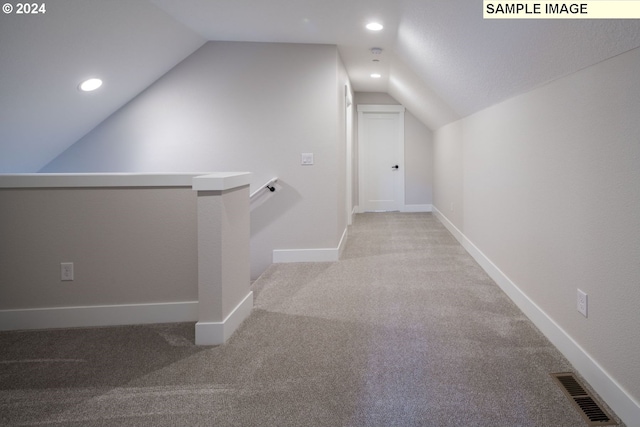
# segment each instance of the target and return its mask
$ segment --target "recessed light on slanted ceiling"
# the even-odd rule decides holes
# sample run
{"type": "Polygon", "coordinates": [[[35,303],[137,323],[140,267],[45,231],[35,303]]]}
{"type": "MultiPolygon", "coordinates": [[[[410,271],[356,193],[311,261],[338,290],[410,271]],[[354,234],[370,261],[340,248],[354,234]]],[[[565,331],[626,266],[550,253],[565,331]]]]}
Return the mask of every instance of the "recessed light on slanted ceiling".
{"type": "Polygon", "coordinates": [[[383,29],[384,28],[382,24],[376,22],[372,22],[368,24],[367,23],[366,27],[368,30],[375,31],[379,31],[383,29]]]}
{"type": "Polygon", "coordinates": [[[82,91],[88,92],[89,91],[93,91],[101,87],[102,83],[103,83],[101,79],[95,78],[91,78],[84,81],[79,85],[79,89],[82,91]]]}
{"type": "Polygon", "coordinates": [[[381,74],[377,73],[373,73],[369,76],[372,78],[376,78],[375,79],[381,78],[381,74]]]}

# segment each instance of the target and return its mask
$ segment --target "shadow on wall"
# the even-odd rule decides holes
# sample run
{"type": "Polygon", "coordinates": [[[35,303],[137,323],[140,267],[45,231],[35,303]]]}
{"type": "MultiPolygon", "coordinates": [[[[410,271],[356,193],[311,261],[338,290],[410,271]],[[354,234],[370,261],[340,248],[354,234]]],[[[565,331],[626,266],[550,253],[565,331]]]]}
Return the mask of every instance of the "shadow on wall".
{"type": "Polygon", "coordinates": [[[251,212],[250,225],[251,237],[253,237],[265,228],[273,223],[287,211],[291,209],[303,199],[300,193],[291,186],[279,179],[273,186],[275,187],[275,193],[265,189],[264,191],[255,196],[254,200],[250,201],[250,214],[251,212]]]}
{"type": "Polygon", "coordinates": [[[287,240],[287,231],[291,226],[281,218],[304,200],[301,194],[293,187],[279,179],[275,185],[276,191],[272,192],[266,190],[257,195],[250,203],[250,225],[251,279],[255,280],[273,263],[273,249],[284,247],[291,247],[291,242],[287,240]]]}

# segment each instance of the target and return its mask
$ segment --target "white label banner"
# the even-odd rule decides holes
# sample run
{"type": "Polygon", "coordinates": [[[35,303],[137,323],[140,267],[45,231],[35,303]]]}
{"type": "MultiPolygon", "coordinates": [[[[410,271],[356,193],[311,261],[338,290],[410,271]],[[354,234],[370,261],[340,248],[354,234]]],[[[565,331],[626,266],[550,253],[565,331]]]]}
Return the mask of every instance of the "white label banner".
{"type": "Polygon", "coordinates": [[[640,0],[607,0],[569,1],[500,1],[483,0],[483,19],[490,19],[640,19],[640,0]]]}

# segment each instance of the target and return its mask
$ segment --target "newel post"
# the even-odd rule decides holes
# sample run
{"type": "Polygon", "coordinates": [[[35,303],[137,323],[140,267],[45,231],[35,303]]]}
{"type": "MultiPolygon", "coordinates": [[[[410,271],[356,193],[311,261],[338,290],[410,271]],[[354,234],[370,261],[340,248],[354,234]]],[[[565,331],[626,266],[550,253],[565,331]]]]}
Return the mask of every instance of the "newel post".
{"type": "Polygon", "coordinates": [[[253,306],[253,295],[250,289],[250,255],[249,240],[250,236],[249,195],[250,173],[241,172],[237,173],[216,173],[193,178],[193,190],[197,191],[198,241],[198,319],[196,326],[195,345],[214,345],[223,344],[249,315],[253,306]]]}

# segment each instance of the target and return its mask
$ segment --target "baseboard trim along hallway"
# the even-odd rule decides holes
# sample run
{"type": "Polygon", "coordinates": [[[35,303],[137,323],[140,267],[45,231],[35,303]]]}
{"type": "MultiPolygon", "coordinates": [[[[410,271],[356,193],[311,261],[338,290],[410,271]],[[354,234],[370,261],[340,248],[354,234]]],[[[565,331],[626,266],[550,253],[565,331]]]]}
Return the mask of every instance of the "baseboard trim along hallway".
{"type": "Polygon", "coordinates": [[[247,296],[242,300],[222,322],[197,322],[195,326],[195,341],[196,345],[219,345],[226,342],[240,325],[251,313],[253,306],[253,292],[249,292],[247,296]]]}
{"type": "MultiPolygon", "coordinates": [[[[428,213],[433,211],[433,205],[429,204],[407,204],[400,207],[399,212],[408,213],[428,213]]],[[[359,213],[365,213],[366,211],[362,209],[358,206],[354,206],[352,213],[352,215],[359,213]]]]}
{"type": "Polygon", "coordinates": [[[347,241],[347,228],[345,228],[337,248],[296,249],[289,249],[273,250],[272,262],[275,264],[282,263],[309,262],[334,262],[339,260],[340,256],[343,251],[347,241]]]}
{"type": "Polygon", "coordinates": [[[565,331],[536,304],[505,274],[438,209],[434,205],[433,213],[483,269],[509,297],[518,307],[571,363],[617,414],[631,426],[630,420],[640,420],[640,404],[634,401],[616,381],[565,331]]]}
{"type": "Polygon", "coordinates": [[[0,310],[0,330],[18,330],[87,327],[110,326],[138,324],[186,322],[196,321],[198,317],[198,302],[194,301],[182,302],[88,306],[43,308],[31,309],[0,310]]]}

